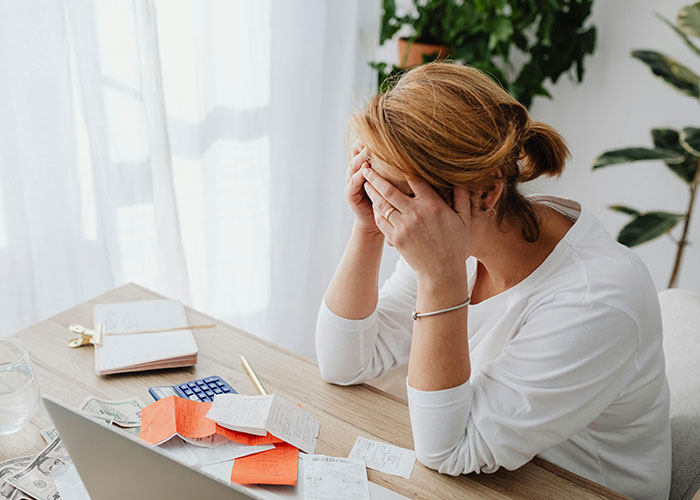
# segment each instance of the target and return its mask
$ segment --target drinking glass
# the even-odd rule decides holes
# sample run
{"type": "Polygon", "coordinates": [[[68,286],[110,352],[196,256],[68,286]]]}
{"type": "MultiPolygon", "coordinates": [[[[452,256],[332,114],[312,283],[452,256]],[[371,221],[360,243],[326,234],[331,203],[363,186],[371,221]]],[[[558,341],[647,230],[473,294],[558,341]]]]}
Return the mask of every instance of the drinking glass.
{"type": "Polygon", "coordinates": [[[5,435],[13,433],[24,427],[33,417],[37,411],[39,398],[39,390],[33,372],[27,348],[22,342],[16,339],[0,338],[0,435],[5,435]]]}

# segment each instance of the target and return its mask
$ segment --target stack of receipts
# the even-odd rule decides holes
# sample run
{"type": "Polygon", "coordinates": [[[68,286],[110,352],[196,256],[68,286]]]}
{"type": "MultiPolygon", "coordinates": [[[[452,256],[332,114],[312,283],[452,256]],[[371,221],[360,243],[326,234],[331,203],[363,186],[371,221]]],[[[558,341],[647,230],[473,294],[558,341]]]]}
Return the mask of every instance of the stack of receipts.
{"type": "Polygon", "coordinates": [[[255,435],[264,436],[268,433],[300,449],[306,453],[313,454],[315,449],[320,427],[320,423],[314,419],[298,406],[276,395],[258,396],[251,396],[236,394],[223,394],[216,397],[209,411],[206,416],[221,426],[231,430],[255,435]]]}
{"type": "Polygon", "coordinates": [[[98,375],[166,368],[189,366],[196,365],[198,350],[191,330],[172,330],[188,326],[184,307],[181,302],[174,300],[145,300],[110,304],[97,304],[94,308],[94,327],[96,331],[102,326],[103,336],[101,345],[95,345],[95,371],[98,375]]]}
{"type": "Polygon", "coordinates": [[[140,439],[159,448],[174,459],[190,466],[199,467],[234,460],[230,474],[230,481],[242,484],[266,484],[295,485],[297,480],[299,449],[308,453],[314,453],[319,432],[320,424],[298,406],[275,395],[267,396],[250,396],[221,394],[212,402],[199,402],[173,396],[159,400],[143,409],[141,422],[140,439]]]}

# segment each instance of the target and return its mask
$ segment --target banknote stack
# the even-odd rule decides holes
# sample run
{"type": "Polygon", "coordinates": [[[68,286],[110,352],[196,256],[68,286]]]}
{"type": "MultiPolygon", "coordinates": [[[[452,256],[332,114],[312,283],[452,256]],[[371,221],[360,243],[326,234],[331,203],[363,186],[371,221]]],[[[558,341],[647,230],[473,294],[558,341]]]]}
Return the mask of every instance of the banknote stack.
{"type": "MultiPolygon", "coordinates": [[[[73,465],[55,427],[49,427],[40,432],[48,445],[39,455],[16,458],[0,463],[0,500],[61,500],[60,492],[54,480],[56,474],[73,465]]],[[[145,406],[141,400],[136,397],[117,401],[100,400],[94,397],[87,397],[80,406],[79,410],[97,420],[105,423],[133,438],[138,439],[141,421],[141,411],[145,406]]]]}

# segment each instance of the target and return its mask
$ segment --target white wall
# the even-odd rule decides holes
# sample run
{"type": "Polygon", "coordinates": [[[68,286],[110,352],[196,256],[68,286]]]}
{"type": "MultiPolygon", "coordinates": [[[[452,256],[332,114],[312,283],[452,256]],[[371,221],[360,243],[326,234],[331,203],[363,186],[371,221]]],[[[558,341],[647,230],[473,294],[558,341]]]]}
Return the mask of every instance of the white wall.
{"type": "MultiPolygon", "coordinates": [[[[635,145],[652,146],[650,129],[657,126],[679,128],[689,125],[700,126],[699,102],[682,95],[651,74],[647,67],[629,55],[632,49],[654,49],[668,54],[700,72],[700,59],[686,48],[675,33],[652,14],[656,11],[673,20],[679,8],[691,0],[596,0],[592,22],[598,27],[598,43],[594,55],[586,59],[584,83],[575,85],[565,76],[549,89],[554,99],[536,98],[531,109],[533,118],[547,122],[560,130],[568,142],[572,156],[564,173],[559,180],[539,179],[524,188],[531,193],[549,193],[577,200],[598,217],[611,234],[615,236],[629,218],[606,208],[610,204],[625,204],[643,210],[660,210],[685,212],[688,198],[687,186],[660,161],[615,166],[593,172],[590,168],[595,157],[606,150],[635,145]]],[[[650,270],[659,290],[666,288],[675,257],[676,245],[666,236],[635,248],[650,270]]],[[[699,243],[686,248],[678,286],[700,292],[700,206],[696,204],[696,212],[691,220],[690,239],[699,243]]],[[[396,43],[388,43],[378,50],[378,60],[396,60],[396,43]]],[[[680,224],[673,233],[680,234],[680,224]]],[[[394,260],[392,251],[388,260],[394,260]]]]}
{"type": "MultiPolygon", "coordinates": [[[[690,0],[619,0],[613,1],[597,0],[592,19],[598,29],[598,44],[595,54],[587,60],[583,85],[575,85],[565,78],[550,90],[554,99],[536,98],[530,111],[534,118],[548,122],[562,132],[570,146],[572,157],[560,180],[536,180],[527,188],[533,192],[547,192],[578,200],[596,215],[614,236],[630,218],[606,209],[609,204],[624,204],[643,210],[661,210],[683,212],[687,209],[688,193],[687,186],[661,162],[647,162],[614,166],[592,172],[590,168],[595,157],[606,150],[635,145],[651,146],[650,129],[655,126],[681,128],[688,125],[700,126],[700,103],[679,93],[652,74],[644,64],[628,55],[632,49],[652,49],[661,51],[700,71],[700,59],[690,52],[671,29],[653,15],[655,11],[674,21],[679,8],[690,0]]],[[[658,289],[666,289],[675,257],[676,244],[665,236],[635,248],[650,270],[658,289]]],[[[695,215],[691,218],[690,239],[699,243],[686,247],[679,282],[680,287],[700,292],[700,207],[696,204],[695,215]]],[[[673,232],[677,237],[681,230],[680,224],[673,232]]]]}

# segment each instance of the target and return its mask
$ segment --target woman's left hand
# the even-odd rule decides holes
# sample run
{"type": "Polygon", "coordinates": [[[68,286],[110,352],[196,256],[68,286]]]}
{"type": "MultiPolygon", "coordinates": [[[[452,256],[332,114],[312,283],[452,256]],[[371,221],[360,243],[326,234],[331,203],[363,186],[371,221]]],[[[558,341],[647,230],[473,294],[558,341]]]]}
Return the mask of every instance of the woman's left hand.
{"type": "Polygon", "coordinates": [[[395,187],[371,168],[363,167],[362,171],[367,181],[364,185],[366,191],[373,204],[374,215],[377,226],[385,236],[388,242],[397,249],[411,267],[415,270],[418,277],[448,278],[460,269],[464,272],[464,262],[468,254],[468,238],[471,224],[470,195],[466,188],[454,187],[454,208],[450,207],[428,183],[418,180],[407,180],[415,196],[408,196],[395,187]]]}

